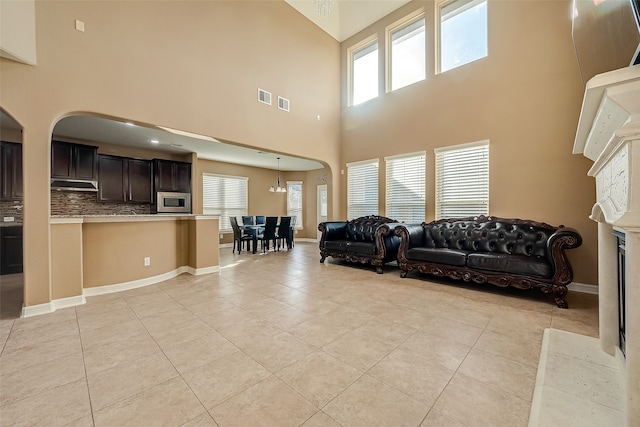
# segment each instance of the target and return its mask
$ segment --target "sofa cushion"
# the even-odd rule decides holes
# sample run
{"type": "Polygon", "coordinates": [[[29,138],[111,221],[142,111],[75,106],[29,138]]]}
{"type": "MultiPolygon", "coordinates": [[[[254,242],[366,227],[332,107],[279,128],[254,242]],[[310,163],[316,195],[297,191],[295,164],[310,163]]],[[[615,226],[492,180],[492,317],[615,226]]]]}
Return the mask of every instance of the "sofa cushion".
{"type": "Polygon", "coordinates": [[[324,242],[325,248],[328,251],[345,252],[347,248],[349,241],[345,240],[328,240],[324,242]]]}
{"type": "Polygon", "coordinates": [[[360,255],[368,255],[372,256],[376,255],[377,251],[377,247],[375,243],[355,242],[348,242],[346,249],[347,254],[348,253],[360,255]]]}
{"type": "Polygon", "coordinates": [[[468,255],[467,264],[468,267],[514,274],[534,276],[549,278],[552,276],[552,268],[543,258],[515,255],[507,255],[491,253],[472,253],[468,255]]]}
{"type": "Polygon", "coordinates": [[[429,248],[420,247],[407,250],[407,259],[446,264],[456,266],[465,266],[468,252],[457,250],[438,248],[429,248]]]}

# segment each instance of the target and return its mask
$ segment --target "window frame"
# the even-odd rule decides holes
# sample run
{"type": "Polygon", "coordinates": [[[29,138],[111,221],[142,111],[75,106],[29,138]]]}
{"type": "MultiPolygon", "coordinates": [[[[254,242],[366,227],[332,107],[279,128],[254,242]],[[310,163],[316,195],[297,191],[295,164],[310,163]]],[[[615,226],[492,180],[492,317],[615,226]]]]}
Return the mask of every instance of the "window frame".
{"type": "MultiPolygon", "coordinates": [[[[202,190],[203,214],[208,215],[215,215],[219,216],[219,229],[220,233],[232,233],[233,231],[228,217],[233,216],[239,217],[248,214],[248,184],[249,178],[247,177],[226,175],[202,172],[202,190]],[[209,184],[205,184],[205,177],[214,177],[220,179],[226,179],[240,182],[244,182],[244,199],[239,207],[230,208],[226,206],[219,207],[217,206],[207,206],[208,201],[205,192],[209,184]],[[229,212],[232,209],[234,213],[229,212]]],[[[216,184],[214,188],[218,190],[225,187],[216,184]]]]}
{"type": "Polygon", "coordinates": [[[424,8],[420,8],[399,20],[386,27],[385,34],[386,49],[385,50],[385,88],[387,93],[395,91],[427,79],[427,27],[426,16],[424,8]],[[406,85],[394,89],[393,86],[393,33],[398,31],[415,23],[420,20],[424,20],[424,31],[425,35],[424,50],[425,61],[424,66],[424,77],[421,79],[406,85]]]}
{"type": "MultiPolygon", "coordinates": [[[[347,163],[346,165],[347,171],[347,219],[351,220],[366,215],[379,215],[379,159],[372,159],[363,161],[347,163]],[[375,193],[377,199],[375,201],[367,201],[365,196],[365,202],[356,204],[352,202],[351,182],[352,174],[356,169],[368,167],[369,166],[374,166],[376,171],[375,181],[372,176],[368,178],[376,184],[375,193]],[[375,211],[369,212],[367,210],[368,205],[369,206],[373,207],[375,202],[375,211]],[[353,215],[354,211],[359,212],[356,217],[353,215]]],[[[364,182],[360,187],[367,187],[367,182],[364,182]]],[[[363,191],[362,195],[367,195],[363,191]]],[[[363,172],[362,176],[366,178],[363,172]]],[[[358,191],[354,188],[354,192],[358,191]]]]}
{"type": "MultiPolygon", "coordinates": [[[[484,215],[489,215],[490,193],[490,140],[483,140],[474,142],[439,148],[434,149],[435,157],[435,220],[452,217],[484,215]],[[485,185],[480,189],[486,193],[486,197],[478,197],[474,199],[461,199],[445,202],[444,205],[455,206],[459,206],[469,202],[483,205],[486,208],[481,212],[457,215],[452,216],[445,213],[442,198],[442,179],[441,172],[443,167],[442,162],[442,156],[445,154],[450,154],[479,148],[483,146],[486,150],[484,154],[486,161],[485,165],[486,171],[484,178],[485,185]]],[[[481,173],[475,171],[474,178],[474,182],[479,182],[478,177],[481,173]]],[[[461,166],[457,165],[455,170],[461,170],[461,166]]],[[[471,161],[470,157],[464,161],[471,161]]],[[[471,185],[466,188],[471,189],[471,185]]]]}
{"type": "Polygon", "coordinates": [[[435,75],[444,73],[474,62],[489,56],[489,14],[489,0],[436,0],[435,7],[435,17],[434,21],[435,25],[435,75]],[[482,3],[486,3],[487,10],[486,23],[487,34],[486,43],[486,55],[468,62],[446,70],[442,70],[442,39],[441,34],[442,20],[441,13],[442,9],[456,2],[463,2],[465,3],[454,10],[463,9],[457,12],[454,16],[463,12],[482,3]]]}
{"type": "Polygon", "coordinates": [[[386,166],[385,171],[385,215],[399,222],[416,223],[421,223],[425,221],[426,215],[426,150],[419,152],[409,153],[393,156],[389,156],[384,158],[386,166]],[[389,177],[393,174],[389,170],[395,163],[407,160],[417,160],[421,158],[423,164],[405,168],[410,173],[415,173],[414,168],[420,168],[422,173],[421,182],[416,179],[412,179],[411,182],[404,181],[400,184],[416,184],[422,187],[417,190],[421,193],[421,202],[410,201],[406,198],[402,198],[403,203],[398,203],[392,199],[392,195],[399,189],[397,184],[391,182],[389,177]],[[399,214],[393,214],[392,209],[400,207],[421,207],[422,212],[419,218],[413,216],[409,217],[403,216],[399,214]]]}
{"type": "Polygon", "coordinates": [[[380,44],[377,35],[374,34],[358,43],[347,49],[348,96],[348,106],[356,106],[367,102],[380,96],[380,72],[379,68],[380,58],[380,44]],[[377,57],[377,66],[376,70],[377,76],[376,96],[354,104],[354,91],[355,87],[354,70],[354,58],[357,53],[371,46],[376,43],[377,57]]]}
{"type": "Polygon", "coordinates": [[[303,230],[303,181],[286,181],[287,187],[287,216],[297,216],[296,223],[294,229],[297,230],[303,230]],[[300,202],[299,207],[295,208],[290,207],[290,198],[293,193],[296,193],[291,190],[291,186],[300,186],[300,202]],[[292,214],[292,212],[300,212],[296,214],[292,214]]]}

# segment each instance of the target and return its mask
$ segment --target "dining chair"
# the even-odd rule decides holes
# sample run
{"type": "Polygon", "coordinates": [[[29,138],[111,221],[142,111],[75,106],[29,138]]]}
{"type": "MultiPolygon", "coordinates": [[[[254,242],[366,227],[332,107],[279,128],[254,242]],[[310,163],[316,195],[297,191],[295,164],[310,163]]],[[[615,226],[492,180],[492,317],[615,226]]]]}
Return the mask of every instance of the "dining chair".
{"type": "Polygon", "coordinates": [[[292,217],[288,216],[281,217],[276,238],[277,240],[277,247],[279,251],[282,242],[284,248],[284,244],[286,241],[287,249],[290,250],[291,248],[291,218],[292,217]]]}
{"type": "Polygon", "coordinates": [[[269,243],[273,241],[274,248],[275,250],[277,236],[276,231],[278,218],[276,217],[267,216],[265,220],[265,226],[263,230],[257,235],[257,240],[260,240],[263,253],[269,249],[269,243]]]}
{"type": "Polygon", "coordinates": [[[253,218],[253,216],[242,216],[242,219],[243,225],[254,225],[253,218]]]}
{"type": "Polygon", "coordinates": [[[257,225],[261,225],[265,224],[265,216],[256,216],[255,219],[256,220],[255,224],[257,225]]]}
{"type": "Polygon", "coordinates": [[[236,245],[237,245],[238,252],[240,255],[242,248],[243,242],[247,242],[247,252],[250,248],[249,247],[250,243],[253,239],[253,236],[251,235],[244,234],[242,230],[238,225],[236,217],[232,216],[231,215],[230,220],[234,236],[233,253],[235,253],[236,245]]]}
{"type": "Polygon", "coordinates": [[[292,249],[295,246],[294,241],[295,228],[297,221],[297,215],[291,217],[290,237],[290,241],[292,249]]]}

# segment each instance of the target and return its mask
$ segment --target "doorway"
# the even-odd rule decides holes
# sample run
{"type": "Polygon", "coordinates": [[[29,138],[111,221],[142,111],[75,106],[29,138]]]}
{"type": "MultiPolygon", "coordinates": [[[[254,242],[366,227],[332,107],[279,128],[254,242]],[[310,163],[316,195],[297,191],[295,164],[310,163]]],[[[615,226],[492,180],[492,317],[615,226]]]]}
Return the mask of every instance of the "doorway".
{"type": "MultiPolygon", "coordinates": [[[[327,191],[327,184],[322,184],[317,186],[317,224],[327,221],[328,200],[327,191]]],[[[319,241],[321,237],[321,233],[319,230],[317,233],[317,240],[319,241]]]]}

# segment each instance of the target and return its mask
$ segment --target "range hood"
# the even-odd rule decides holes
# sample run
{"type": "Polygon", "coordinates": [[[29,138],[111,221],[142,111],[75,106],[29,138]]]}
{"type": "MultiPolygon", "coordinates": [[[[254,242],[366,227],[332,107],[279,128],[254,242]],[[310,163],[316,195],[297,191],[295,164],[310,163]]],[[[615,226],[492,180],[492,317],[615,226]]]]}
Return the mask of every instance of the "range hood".
{"type": "Polygon", "coordinates": [[[97,181],[87,180],[61,179],[51,179],[51,189],[59,191],[76,191],[93,192],[97,192],[98,188],[97,181]]]}

